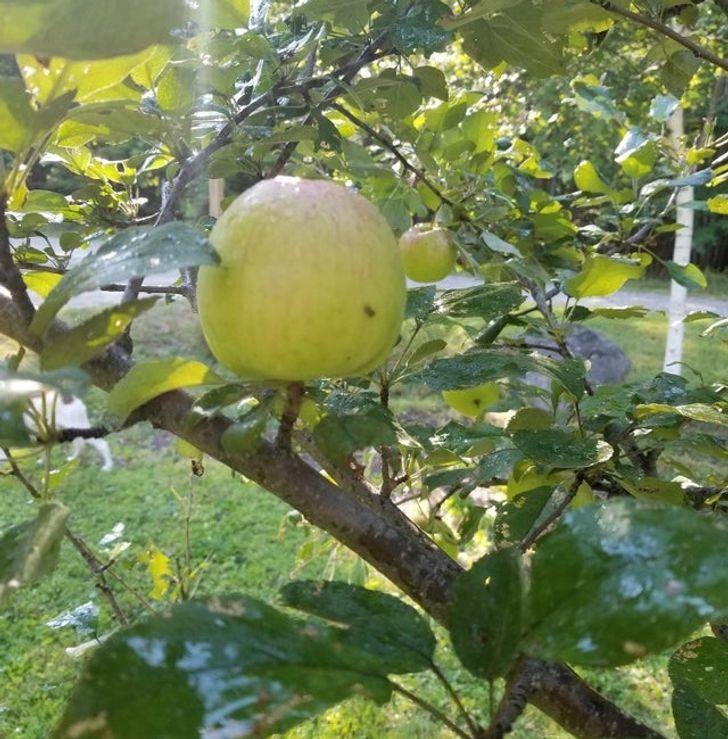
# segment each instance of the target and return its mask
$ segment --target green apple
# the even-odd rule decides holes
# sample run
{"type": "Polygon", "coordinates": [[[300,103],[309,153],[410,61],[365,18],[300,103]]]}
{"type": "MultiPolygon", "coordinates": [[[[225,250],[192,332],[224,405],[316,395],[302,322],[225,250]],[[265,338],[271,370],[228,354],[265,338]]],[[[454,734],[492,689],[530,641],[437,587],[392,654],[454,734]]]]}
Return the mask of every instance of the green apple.
{"type": "Polygon", "coordinates": [[[433,282],[444,278],[451,272],[456,260],[457,253],[448,233],[440,228],[420,224],[411,228],[401,236],[399,244],[406,275],[413,281],[422,282],[433,282]]]}
{"type": "Polygon", "coordinates": [[[463,389],[445,391],[441,394],[448,405],[458,412],[467,416],[476,417],[482,414],[486,410],[487,406],[493,403],[499,399],[500,393],[496,383],[490,382],[475,387],[463,389]]]}
{"type": "Polygon", "coordinates": [[[383,362],[399,335],[406,299],[405,278],[394,234],[376,207],[360,195],[329,181],[280,177],[260,182],[237,198],[217,221],[210,238],[221,259],[220,265],[200,268],[197,294],[201,325],[209,347],[218,360],[244,378],[300,382],[321,377],[343,377],[366,374],[383,362]]]}

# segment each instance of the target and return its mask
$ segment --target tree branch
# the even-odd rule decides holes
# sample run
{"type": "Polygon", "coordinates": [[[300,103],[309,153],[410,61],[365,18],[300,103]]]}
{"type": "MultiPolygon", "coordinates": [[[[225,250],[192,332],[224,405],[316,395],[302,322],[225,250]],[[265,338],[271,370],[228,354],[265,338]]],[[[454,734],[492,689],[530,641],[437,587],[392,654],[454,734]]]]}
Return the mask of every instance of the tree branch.
{"type": "Polygon", "coordinates": [[[346,108],[336,103],[332,103],[329,107],[339,112],[364,131],[372,138],[392,152],[405,169],[410,172],[439,198],[443,202],[454,208],[456,204],[445,196],[440,189],[429,180],[424,171],[410,163],[408,159],[404,156],[396,145],[388,137],[374,129],[346,108]]]}
{"type": "MultiPolygon", "coordinates": [[[[715,54],[711,51],[679,33],[669,26],[646,16],[616,5],[608,0],[589,0],[594,4],[613,14],[621,16],[635,23],[651,29],[675,41],[690,51],[696,56],[707,61],[716,66],[728,71],[728,62],[715,54]]],[[[722,4],[726,0],[720,0],[722,4]]]]}
{"type": "MultiPolygon", "coordinates": [[[[157,397],[134,413],[130,422],[146,421],[185,440],[263,487],[300,512],[313,524],[326,531],[368,562],[441,623],[447,624],[449,599],[455,579],[463,570],[389,501],[386,518],[351,495],[347,489],[333,484],[296,455],[282,454],[271,443],[264,443],[256,453],[247,455],[227,455],[221,447],[220,437],[231,422],[219,416],[201,419],[194,425],[187,421],[194,398],[181,391],[174,391],[157,397]]],[[[530,702],[556,720],[568,731],[580,737],[647,737],[654,739],[660,736],[589,687],[569,667],[528,659],[525,664],[533,675],[534,687],[530,702]]],[[[131,363],[124,353],[113,347],[107,353],[83,365],[98,386],[108,390],[130,370],[131,363]]],[[[0,332],[38,353],[42,348],[41,339],[30,332],[12,301],[0,294],[0,332]]],[[[60,321],[55,321],[49,329],[50,337],[62,335],[66,329],[60,321]]]]}
{"type": "Polygon", "coordinates": [[[23,318],[27,322],[32,320],[35,310],[33,305],[28,295],[27,288],[19,270],[13,259],[10,243],[10,238],[7,226],[6,218],[7,196],[4,192],[0,192],[0,283],[4,284],[9,291],[23,318]]]}

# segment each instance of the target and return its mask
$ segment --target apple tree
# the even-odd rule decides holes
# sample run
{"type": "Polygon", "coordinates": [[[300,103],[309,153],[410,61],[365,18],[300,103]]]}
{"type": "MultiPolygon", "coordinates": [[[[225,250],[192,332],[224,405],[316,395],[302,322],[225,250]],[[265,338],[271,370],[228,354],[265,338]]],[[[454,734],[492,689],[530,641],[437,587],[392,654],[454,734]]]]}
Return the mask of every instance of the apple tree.
{"type": "MultiPolygon", "coordinates": [[[[396,693],[412,700],[457,737],[498,737],[510,732],[529,702],[578,737],[655,737],[660,735],[590,687],[573,668],[614,668],[669,649],[675,721],[680,737],[728,737],[727,701],[726,388],[676,370],[646,382],[599,385],[569,342],[570,331],[596,317],[641,323],[644,307],[604,308],[583,299],[608,295],[645,275],[660,235],[672,233],[676,190],[701,184],[712,194],[695,208],[728,214],[726,134],[716,129],[711,92],[723,78],[728,7],[724,0],[304,0],[145,1],[0,0],[0,332],[18,346],[0,366],[0,441],[4,471],[33,502],[34,514],[0,534],[0,604],[52,569],[64,537],[78,551],[120,625],[88,658],[55,737],[248,736],[281,732],[356,694],[383,705],[396,693]],[[226,592],[188,599],[151,618],[121,610],[107,563],[75,531],[50,477],[52,449],[74,438],[120,435],[144,421],[181,439],[195,461],[212,457],[282,500],[378,571],[408,599],[336,581],[291,581],[274,604],[226,592]],[[202,321],[219,364],[178,356],[136,357],[129,328],[160,296],[190,304],[190,322],[202,321]],[[381,233],[370,253],[340,196],[316,195],[302,207],[298,186],[252,222],[236,210],[282,175],[339,183],[336,192],[361,199],[381,233]],[[489,686],[493,706],[467,710],[433,656],[437,633],[447,633],[461,665],[489,686]],[[50,397],[82,393],[91,383],[106,392],[106,423],[90,429],[58,428],[50,397]],[[381,269],[401,235],[416,278],[435,279],[453,267],[472,278],[470,287],[441,290],[430,284],[385,291],[381,269]],[[373,290],[395,327],[375,341],[366,324],[335,319],[358,291],[373,290]],[[429,671],[448,688],[454,710],[444,713],[404,686],[398,676],[429,671]],[[60,313],[73,296],[99,288],[119,294],[117,303],[72,325],[60,313]],[[441,426],[402,413],[400,399],[444,395],[455,417],[441,426]],[[196,214],[205,180],[226,180],[225,229],[196,214]],[[695,136],[675,143],[665,125],[680,103],[688,105],[695,136]],[[311,268],[305,249],[320,216],[342,237],[314,245],[320,268],[311,268]],[[268,354],[308,373],[247,372],[250,358],[268,354]],[[339,289],[326,267],[344,241],[352,250],[353,282],[342,263],[339,289]],[[292,315],[315,306],[331,328],[325,339],[292,315]],[[217,279],[243,241],[252,255],[239,276],[217,279]],[[343,356],[374,344],[384,350],[374,363],[343,356]],[[281,330],[236,333],[241,316],[281,330]],[[178,269],[175,285],[154,285],[155,274],[178,269]],[[410,516],[409,501],[419,501],[426,515],[410,516]],[[333,345],[336,363],[317,362],[333,345]]],[[[704,342],[725,343],[726,319],[709,310],[685,318],[704,322],[704,342]]],[[[664,262],[673,279],[690,287],[706,285],[697,266],[664,262]]]]}

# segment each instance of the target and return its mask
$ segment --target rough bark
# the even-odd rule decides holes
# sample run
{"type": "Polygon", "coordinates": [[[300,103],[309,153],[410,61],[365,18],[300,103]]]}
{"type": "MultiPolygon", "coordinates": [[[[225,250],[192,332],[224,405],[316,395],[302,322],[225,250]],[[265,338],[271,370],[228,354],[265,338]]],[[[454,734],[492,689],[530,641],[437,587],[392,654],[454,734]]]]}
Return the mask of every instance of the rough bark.
{"type": "MultiPolygon", "coordinates": [[[[222,418],[201,418],[192,424],[188,415],[193,401],[187,393],[176,391],[160,396],[133,414],[129,422],[147,421],[180,437],[268,490],[303,514],[313,524],[325,530],[363,558],[399,587],[440,623],[446,624],[449,599],[453,582],[462,569],[392,505],[382,506],[376,500],[366,501],[367,487],[361,486],[356,497],[346,488],[332,484],[297,455],[266,444],[254,454],[229,456],[221,448],[220,438],[229,422],[222,418]]],[[[578,737],[660,737],[657,733],[639,722],[588,686],[575,672],[563,665],[526,659],[524,665],[534,686],[528,700],[578,737]]],[[[99,387],[109,389],[129,370],[130,362],[117,347],[86,364],[85,368],[99,387]]],[[[29,332],[21,315],[10,299],[0,294],[0,332],[35,351],[41,350],[41,340],[29,332]]],[[[57,320],[50,329],[52,333],[63,332],[65,327],[57,320]]]]}

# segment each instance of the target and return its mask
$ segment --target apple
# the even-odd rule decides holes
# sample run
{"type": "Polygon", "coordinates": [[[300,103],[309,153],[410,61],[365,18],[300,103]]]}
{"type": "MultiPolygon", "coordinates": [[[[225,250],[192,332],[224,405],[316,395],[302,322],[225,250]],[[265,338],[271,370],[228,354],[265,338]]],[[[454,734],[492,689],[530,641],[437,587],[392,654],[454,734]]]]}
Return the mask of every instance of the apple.
{"type": "Polygon", "coordinates": [[[456,250],[446,230],[439,228],[420,224],[411,228],[401,236],[399,243],[402,260],[407,277],[416,282],[433,282],[445,278],[451,271],[456,261],[456,250]]]}
{"type": "Polygon", "coordinates": [[[441,394],[448,405],[458,412],[467,416],[476,417],[482,414],[486,410],[487,406],[493,403],[499,399],[500,393],[497,384],[493,382],[489,382],[475,387],[445,391],[441,394]]]}
{"type": "Polygon", "coordinates": [[[235,199],[215,224],[210,239],[220,258],[220,265],[200,268],[197,298],[202,329],[211,350],[217,359],[243,378],[260,380],[303,381],[324,377],[344,377],[367,374],[384,361],[399,335],[406,299],[406,284],[395,236],[377,208],[363,197],[330,181],[278,177],[260,182],[235,199]]]}

